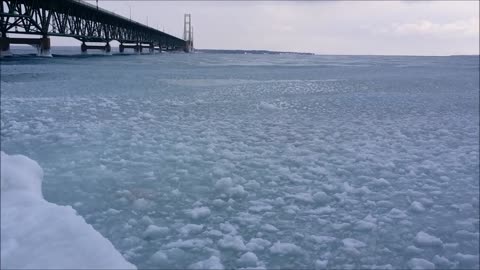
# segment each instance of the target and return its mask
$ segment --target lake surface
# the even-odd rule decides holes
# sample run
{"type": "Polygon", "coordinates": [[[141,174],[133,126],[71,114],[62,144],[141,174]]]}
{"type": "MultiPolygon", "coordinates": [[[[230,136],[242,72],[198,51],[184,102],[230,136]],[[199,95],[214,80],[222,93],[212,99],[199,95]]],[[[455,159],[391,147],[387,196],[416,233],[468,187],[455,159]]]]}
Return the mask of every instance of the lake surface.
{"type": "Polygon", "coordinates": [[[434,266],[438,268],[479,268],[479,57],[414,57],[196,54],[178,54],[91,56],[17,57],[1,60],[1,149],[9,154],[23,154],[37,161],[45,171],[43,193],[48,201],[73,207],[97,230],[110,240],[126,259],[141,268],[242,268],[409,268],[434,266]]]}

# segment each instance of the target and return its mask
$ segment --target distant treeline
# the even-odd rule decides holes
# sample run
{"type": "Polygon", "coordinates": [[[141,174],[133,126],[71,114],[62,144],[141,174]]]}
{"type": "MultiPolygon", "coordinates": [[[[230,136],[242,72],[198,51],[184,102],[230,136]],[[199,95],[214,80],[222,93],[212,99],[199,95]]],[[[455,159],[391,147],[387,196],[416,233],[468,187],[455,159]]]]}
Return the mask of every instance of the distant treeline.
{"type": "Polygon", "coordinates": [[[195,52],[214,53],[235,54],[286,54],[307,55],[314,55],[313,53],[295,52],[284,52],[278,51],[258,50],[234,50],[214,49],[195,49],[195,52]]]}

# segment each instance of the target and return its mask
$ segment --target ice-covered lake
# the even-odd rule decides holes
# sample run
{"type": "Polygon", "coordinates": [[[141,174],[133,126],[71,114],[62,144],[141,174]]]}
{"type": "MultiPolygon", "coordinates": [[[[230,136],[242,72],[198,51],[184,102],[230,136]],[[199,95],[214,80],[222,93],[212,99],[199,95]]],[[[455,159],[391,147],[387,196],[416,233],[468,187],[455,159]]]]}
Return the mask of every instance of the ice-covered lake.
{"type": "Polygon", "coordinates": [[[1,150],[11,154],[23,154],[37,161],[45,171],[43,193],[48,201],[62,205],[71,205],[131,262],[140,268],[254,268],[413,268],[424,267],[451,268],[479,268],[479,57],[402,57],[198,54],[183,54],[34,58],[17,58],[1,61],[1,150]]]}

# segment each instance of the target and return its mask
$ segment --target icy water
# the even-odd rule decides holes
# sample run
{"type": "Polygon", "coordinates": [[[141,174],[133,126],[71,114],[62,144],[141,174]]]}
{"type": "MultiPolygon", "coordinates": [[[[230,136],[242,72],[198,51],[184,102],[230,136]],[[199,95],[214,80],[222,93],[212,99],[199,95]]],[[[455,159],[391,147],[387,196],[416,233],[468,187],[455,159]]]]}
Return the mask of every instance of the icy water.
{"type": "Polygon", "coordinates": [[[45,171],[43,189],[46,199],[57,204],[71,205],[130,261],[140,268],[325,268],[479,268],[479,57],[369,57],[274,55],[162,54],[146,55],[36,58],[20,57],[1,61],[1,149],[10,154],[24,154],[39,162],[45,171]]]}

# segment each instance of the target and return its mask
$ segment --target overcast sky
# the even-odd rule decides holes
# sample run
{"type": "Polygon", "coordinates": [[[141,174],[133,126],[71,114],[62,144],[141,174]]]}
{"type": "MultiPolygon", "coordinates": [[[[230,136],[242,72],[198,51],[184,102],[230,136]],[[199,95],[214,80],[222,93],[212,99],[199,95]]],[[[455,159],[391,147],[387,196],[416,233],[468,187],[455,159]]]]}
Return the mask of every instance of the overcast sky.
{"type": "MultiPolygon", "coordinates": [[[[145,24],[155,27],[181,38],[183,29],[183,13],[192,13],[196,48],[243,49],[258,49],[311,52],[321,54],[366,54],[425,55],[479,54],[479,1],[369,1],[365,2],[357,1],[340,2],[334,1],[304,2],[216,1],[207,2],[197,1],[188,2],[146,1],[111,1],[99,0],[99,6],[127,17],[131,15],[133,19],[145,24]]],[[[54,45],[78,44],[75,40],[62,38],[54,40],[54,45]]]]}

